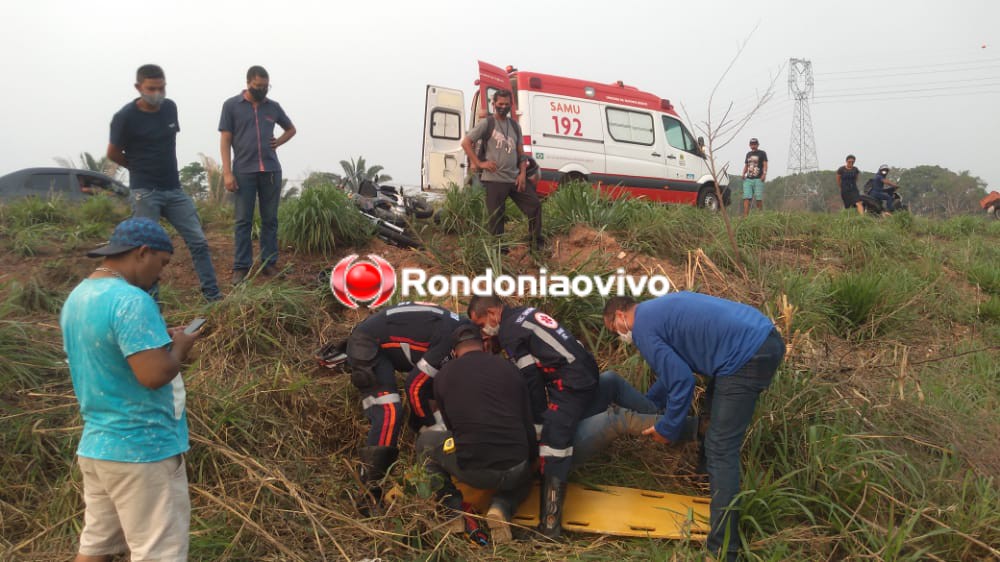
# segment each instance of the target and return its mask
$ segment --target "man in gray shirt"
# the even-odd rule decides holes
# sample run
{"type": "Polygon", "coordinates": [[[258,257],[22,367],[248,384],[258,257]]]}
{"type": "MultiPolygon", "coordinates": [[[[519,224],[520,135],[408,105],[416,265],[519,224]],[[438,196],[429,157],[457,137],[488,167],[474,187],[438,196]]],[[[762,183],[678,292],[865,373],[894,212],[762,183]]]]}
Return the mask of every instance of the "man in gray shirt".
{"type": "Polygon", "coordinates": [[[528,219],[531,246],[537,251],[543,244],[541,233],[541,205],[533,184],[526,181],[527,160],[524,155],[520,128],[514,120],[508,117],[512,107],[512,93],[507,90],[499,90],[493,94],[494,114],[479,121],[462,140],[462,146],[473,168],[482,170],[482,183],[486,191],[486,202],[489,219],[488,227],[493,236],[503,235],[505,218],[505,204],[507,197],[511,198],[528,219]],[[477,155],[473,147],[477,141],[481,141],[483,147],[477,155]]]}

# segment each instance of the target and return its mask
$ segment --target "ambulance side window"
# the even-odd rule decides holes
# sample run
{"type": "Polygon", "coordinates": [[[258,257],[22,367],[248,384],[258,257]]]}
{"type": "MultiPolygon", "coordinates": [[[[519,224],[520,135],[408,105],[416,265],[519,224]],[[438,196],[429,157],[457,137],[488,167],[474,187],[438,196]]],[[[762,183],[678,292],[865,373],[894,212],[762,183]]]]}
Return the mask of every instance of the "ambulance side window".
{"type": "Polygon", "coordinates": [[[650,146],[654,144],[655,138],[652,115],[648,113],[607,107],[606,111],[609,135],[616,141],[650,146]]]}
{"type": "Polygon", "coordinates": [[[431,112],[431,137],[452,140],[457,140],[461,138],[462,132],[460,129],[460,115],[456,112],[436,109],[431,112]]]}
{"type": "Polygon", "coordinates": [[[700,155],[701,151],[696,142],[689,133],[678,120],[667,116],[663,116],[663,121],[665,136],[669,145],[680,150],[700,155]]]}

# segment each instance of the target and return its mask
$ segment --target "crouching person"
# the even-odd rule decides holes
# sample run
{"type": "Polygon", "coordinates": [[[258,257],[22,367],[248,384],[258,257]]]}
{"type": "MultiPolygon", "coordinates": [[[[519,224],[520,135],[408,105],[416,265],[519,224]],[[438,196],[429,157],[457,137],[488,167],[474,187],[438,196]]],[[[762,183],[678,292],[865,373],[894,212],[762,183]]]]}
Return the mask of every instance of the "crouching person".
{"type": "Polygon", "coordinates": [[[381,510],[382,491],[380,482],[399,455],[398,442],[402,424],[401,399],[395,375],[396,371],[409,372],[406,386],[410,409],[410,425],[415,431],[437,425],[437,417],[432,407],[433,379],[452,351],[451,333],[461,321],[458,315],[444,308],[431,304],[404,302],[385,309],[367,318],[355,328],[348,339],[346,350],[351,371],[351,382],[358,388],[365,416],[371,424],[364,447],[358,452],[362,462],[361,479],[366,488],[358,502],[359,511],[367,517],[381,510]]]}
{"type": "Polygon", "coordinates": [[[538,456],[528,390],[517,368],[506,360],[485,352],[479,329],[471,325],[461,325],[453,334],[455,360],[447,362],[435,378],[434,397],[447,430],[422,432],[415,447],[427,460],[427,468],[441,484],[437,495],[447,510],[456,516],[456,526],[460,525],[472,541],[484,545],[489,541],[475,518],[467,516],[472,510],[452,481],[452,477],[475,488],[496,490],[487,515],[493,541],[499,543],[511,540],[510,522],[515,511],[530,491],[533,460],[538,456]]]}

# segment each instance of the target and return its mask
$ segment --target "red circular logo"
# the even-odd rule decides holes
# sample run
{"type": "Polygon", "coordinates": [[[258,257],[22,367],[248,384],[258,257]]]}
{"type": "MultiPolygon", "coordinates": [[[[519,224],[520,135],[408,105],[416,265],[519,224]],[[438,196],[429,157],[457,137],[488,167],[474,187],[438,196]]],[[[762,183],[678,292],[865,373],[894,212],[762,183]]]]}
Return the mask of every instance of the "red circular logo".
{"type": "Polygon", "coordinates": [[[537,312],[534,316],[535,320],[544,327],[555,330],[554,329],[558,328],[558,324],[556,320],[550,316],[542,312],[537,312]]]}
{"type": "Polygon", "coordinates": [[[365,303],[370,308],[375,308],[387,302],[394,292],[396,282],[394,268],[385,260],[379,256],[370,253],[367,260],[359,260],[357,255],[351,255],[344,258],[335,265],[331,272],[330,285],[332,293],[339,302],[348,307],[354,309],[359,307],[359,303],[365,303]]]}

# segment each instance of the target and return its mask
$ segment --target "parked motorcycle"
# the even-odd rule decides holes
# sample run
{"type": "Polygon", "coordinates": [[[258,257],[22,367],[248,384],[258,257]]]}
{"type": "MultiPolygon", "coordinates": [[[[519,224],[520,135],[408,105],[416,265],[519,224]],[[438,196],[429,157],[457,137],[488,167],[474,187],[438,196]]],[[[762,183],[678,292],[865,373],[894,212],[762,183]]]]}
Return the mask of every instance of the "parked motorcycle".
{"type": "Polygon", "coordinates": [[[430,218],[434,212],[432,207],[422,197],[403,194],[401,189],[388,185],[379,185],[369,180],[363,180],[360,185],[357,193],[350,193],[351,198],[362,214],[377,226],[377,235],[386,242],[404,248],[420,248],[424,245],[412,231],[411,220],[430,218]]]}

